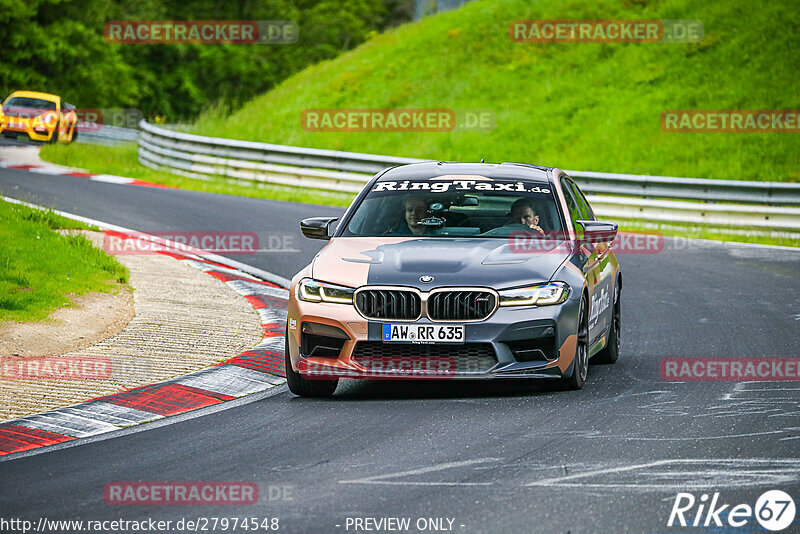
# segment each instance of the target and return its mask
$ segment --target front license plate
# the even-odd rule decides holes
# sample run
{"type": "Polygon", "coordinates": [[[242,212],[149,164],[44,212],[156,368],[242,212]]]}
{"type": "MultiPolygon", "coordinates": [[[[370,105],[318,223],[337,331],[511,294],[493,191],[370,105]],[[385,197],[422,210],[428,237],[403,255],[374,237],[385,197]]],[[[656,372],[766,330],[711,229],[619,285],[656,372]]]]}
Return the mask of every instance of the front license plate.
{"type": "Polygon", "coordinates": [[[422,343],[454,343],[459,344],[464,343],[464,325],[434,325],[412,324],[383,324],[383,334],[382,341],[387,342],[422,343]]]}

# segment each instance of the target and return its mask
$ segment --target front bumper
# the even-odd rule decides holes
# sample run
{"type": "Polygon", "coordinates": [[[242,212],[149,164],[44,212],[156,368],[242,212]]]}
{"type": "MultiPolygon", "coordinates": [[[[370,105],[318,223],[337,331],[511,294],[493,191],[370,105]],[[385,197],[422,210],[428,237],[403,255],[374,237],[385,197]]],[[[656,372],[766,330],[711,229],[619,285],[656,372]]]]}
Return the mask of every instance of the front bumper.
{"type": "Polygon", "coordinates": [[[4,134],[8,133],[23,134],[27,135],[31,140],[38,141],[51,141],[56,128],[56,124],[48,125],[35,119],[4,116],[0,120],[0,133],[4,134]]]}
{"type": "MultiPolygon", "coordinates": [[[[463,345],[435,344],[431,345],[383,343],[382,336],[384,322],[400,325],[401,321],[382,321],[368,320],[361,316],[353,305],[302,302],[292,293],[289,301],[287,338],[290,359],[293,369],[307,378],[402,379],[482,379],[507,378],[557,378],[567,374],[574,358],[578,317],[578,300],[570,299],[559,305],[536,307],[500,307],[488,319],[478,322],[464,322],[465,340],[463,345]]],[[[415,324],[437,325],[442,323],[420,319],[415,324]]]]}

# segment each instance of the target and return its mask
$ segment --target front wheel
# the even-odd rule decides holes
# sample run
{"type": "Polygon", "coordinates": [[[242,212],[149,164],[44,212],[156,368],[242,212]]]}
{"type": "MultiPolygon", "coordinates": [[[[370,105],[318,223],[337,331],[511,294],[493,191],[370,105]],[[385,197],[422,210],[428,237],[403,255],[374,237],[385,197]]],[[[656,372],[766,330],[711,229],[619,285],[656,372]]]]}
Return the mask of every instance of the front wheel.
{"type": "Polygon", "coordinates": [[[291,392],[297,396],[314,397],[331,397],[333,394],[338,384],[338,378],[330,379],[309,379],[305,378],[299,373],[293,370],[291,363],[289,351],[289,333],[287,328],[285,342],[285,361],[287,384],[291,392]]]}
{"type": "Polygon", "coordinates": [[[561,379],[561,385],[566,389],[576,390],[582,388],[585,383],[588,373],[588,309],[586,296],[583,296],[580,302],[578,315],[579,319],[577,331],[576,350],[572,366],[572,375],[561,379]]]}
{"type": "Polygon", "coordinates": [[[50,143],[54,144],[57,143],[59,136],[60,123],[59,122],[56,126],[55,130],[54,130],[50,140],[50,143]]]}

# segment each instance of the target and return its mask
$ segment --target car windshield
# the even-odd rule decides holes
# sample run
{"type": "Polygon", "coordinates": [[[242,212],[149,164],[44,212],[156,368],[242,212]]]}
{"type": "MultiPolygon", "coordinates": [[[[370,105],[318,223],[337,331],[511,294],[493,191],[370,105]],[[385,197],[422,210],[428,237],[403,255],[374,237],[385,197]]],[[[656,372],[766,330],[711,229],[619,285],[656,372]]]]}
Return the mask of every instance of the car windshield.
{"type": "Polygon", "coordinates": [[[22,108],[40,110],[56,110],[56,102],[41,99],[26,97],[12,97],[2,106],[5,108],[22,108]]]}
{"type": "Polygon", "coordinates": [[[454,178],[434,177],[429,179],[393,181],[385,180],[378,181],[356,209],[342,235],[347,236],[410,236],[488,238],[507,238],[516,232],[527,231],[542,235],[559,235],[562,226],[554,195],[548,183],[523,180],[506,180],[459,176],[454,178]]]}

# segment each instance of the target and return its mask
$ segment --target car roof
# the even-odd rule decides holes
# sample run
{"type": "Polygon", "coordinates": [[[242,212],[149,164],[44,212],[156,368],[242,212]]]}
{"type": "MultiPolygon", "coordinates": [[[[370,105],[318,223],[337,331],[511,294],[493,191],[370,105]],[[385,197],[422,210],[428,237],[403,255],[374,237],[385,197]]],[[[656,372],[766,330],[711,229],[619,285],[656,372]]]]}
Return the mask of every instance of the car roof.
{"type": "Polygon", "coordinates": [[[15,91],[10,94],[8,98],[15,97],[21,97],[36,98],[49,101],[58,102],[60,101],[60,97],[58,95],[47,93],[31,91],[15,91]]]}
{"type": "Polygon", "coordinates": [[[377,181],[407,179],[412,180],[451,175],[462,177],[466,175],[472,175],[495,179],[506,179],[532,181],[543,183],[550,183],[550,168],[536,165],[510,162],[500,163],[478,163],[440,162],[431,161],[398,166],[387,170],[379,177],[377,181]]]}

